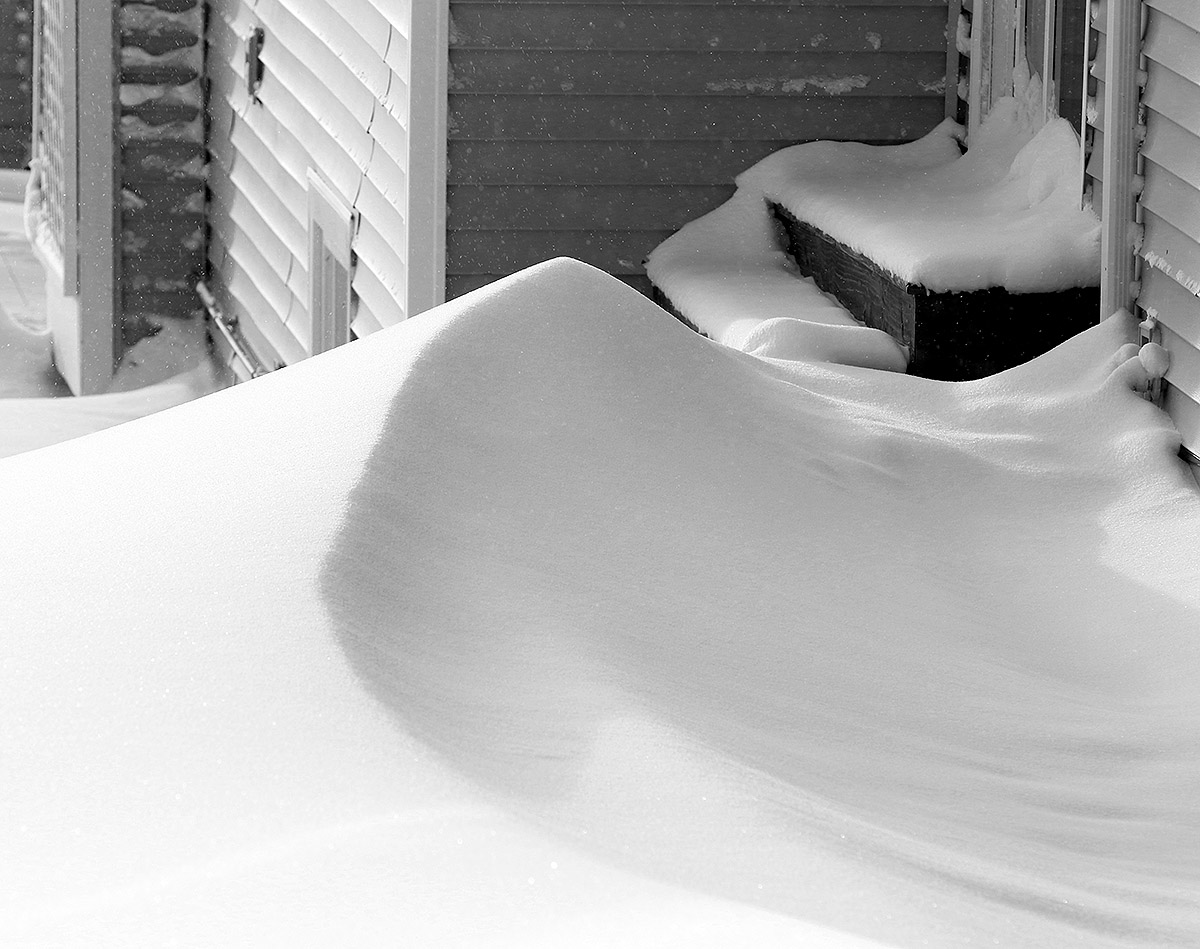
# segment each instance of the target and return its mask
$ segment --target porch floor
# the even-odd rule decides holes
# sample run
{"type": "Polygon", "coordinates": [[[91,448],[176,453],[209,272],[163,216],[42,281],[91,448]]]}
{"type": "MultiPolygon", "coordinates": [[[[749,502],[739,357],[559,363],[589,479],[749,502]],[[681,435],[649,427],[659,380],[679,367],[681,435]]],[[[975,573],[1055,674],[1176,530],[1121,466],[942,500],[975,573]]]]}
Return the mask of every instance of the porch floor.
{"type": "Polygon", "coordinates": [[[215,361],[209,351],[204,324],[197,319],[164,319],[161,331],[129,349],[117,367],[107,394],[75,398],[54,365],[45,301],[44,270],[24,235],[23,206],[11,186],[13,176],[5,173],[0,192],[0,459],[73,438],[186,402],[232,384],[232,375],[215,361]]]}
{"type": "Polygon", "coordinates": [[[46,324],[43,270],[24,236],[21,205],[14,201],[0,201],[0,398],[29,397],[53,397],[70,395],[70,390],[53,365],[50,336],[46,324]]]}

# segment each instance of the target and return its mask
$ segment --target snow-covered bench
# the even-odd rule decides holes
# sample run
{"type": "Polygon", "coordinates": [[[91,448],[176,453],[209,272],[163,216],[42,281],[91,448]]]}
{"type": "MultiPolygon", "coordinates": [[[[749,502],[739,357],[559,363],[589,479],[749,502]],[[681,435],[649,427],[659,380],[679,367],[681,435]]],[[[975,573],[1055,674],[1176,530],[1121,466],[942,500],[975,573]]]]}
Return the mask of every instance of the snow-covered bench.
{"type": "Polygon", "coordinates": [[[959,145],[961,128],[948,120],[915,143],[882,147],[836,142],[807,143],[776,152],[737,178],[738,191],[728,204],[686,226],[651,254],[646,269],[663,302],[700,330],[735,346],[757,322],[789,318],[806,323],[853,322],[887,332],[903,350],[911,373],[946,379],[976,378],[1024,362],[1097,321],[1100,222],[1093,212],[1079,203],[1079,140],[1066,120],[1042,121],[1040,88],[1035,77],[1023,90],[1024,96],[999,101],[964,155],[959,145]],[[835,321],[828,311],[831,296],[841,308],[835,321]]]}

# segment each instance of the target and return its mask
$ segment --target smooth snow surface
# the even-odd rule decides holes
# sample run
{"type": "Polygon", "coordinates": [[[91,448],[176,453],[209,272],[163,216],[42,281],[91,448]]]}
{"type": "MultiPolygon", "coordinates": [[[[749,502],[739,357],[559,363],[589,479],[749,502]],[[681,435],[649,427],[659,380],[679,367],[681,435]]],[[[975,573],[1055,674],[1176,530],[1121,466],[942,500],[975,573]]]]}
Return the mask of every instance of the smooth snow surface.
{"type": "Polygon", "coordinates": [[[907,354],[887,333],[861,325],[833,296],[823,293],[811,278],[803,277],[781,247],[782,241],[772,222],[761,193],[752,188],[740,188],[731,199],[712,212],[686,225],[651,252],[646,263],[647,275],[681,313],[704,334],[730,347],[765,357],[814,360],[904,372],[907,366],[907,354]]]}
{"type": "Polygon", "coordinates": [[[0,944],[28,946],[927,946],[1086,947],[1195,945],[1200,919],[1200,506],[1168,419],[1133,391],[1147,382],[1127,321],[1111,320],[1023,367],[977,382],[949,384],[856,368],[762,359],[702,339],[608,275],[559,260],[519,274],[367,339],[225,392],[96,435],[0,462],[5,507],[0,582],[0,841],[0,944]]]}
{"type": "Polygon", "coordinates": [[[136,389],[93,396],[46,398],[0,398],[0,459],[95,432],[178,405],[223,388],[223,382],[209,361],[161,382],[136,389]]]}
{"type": "Polygon", "coordinates": [[[765,196],[905,281],[936,291],[967,291],[1001,286],[1014,293],[1041,292],[1096,285],[1099,281],[1100,222],[1090,208],[1080,207],[1079,139],[1065,118],[1043,122],[1040,81],[1018,76],[1019,96],[998,100],[975,135],[966,154],[960,156],[955,139],[962,130],[948,120],[917,142],[899,146],[871,146],[857,143],[817,142],[793,146],[771,155],[737,178],[739,189],[765,196]]]}

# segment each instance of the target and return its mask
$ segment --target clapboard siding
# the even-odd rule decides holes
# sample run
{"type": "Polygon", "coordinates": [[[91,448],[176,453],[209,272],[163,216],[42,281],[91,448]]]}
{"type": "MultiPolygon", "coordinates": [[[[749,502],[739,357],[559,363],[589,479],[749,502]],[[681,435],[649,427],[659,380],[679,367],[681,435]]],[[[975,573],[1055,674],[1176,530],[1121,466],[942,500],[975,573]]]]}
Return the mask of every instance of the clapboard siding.
{"type": "Polygon", "coordinates": [[[1104,153],[1102,136],[1105,107],[1105,41],[1107,17],[1107,7],[1103,2],[1099,4],[1089,4],[1089,35],[1087,49],[1090,61],[1085,82],[1086,101],[1085,122],[1083,133],[1085,156],[1084,195],[1098,215],[1102,212],[1103,193],[1102,166],[1104,153]]]}
{"type": "MultiPolygon", "coordinates": [[[[940,94],[900,98],[856,96],[800,95],[751,96],[722,95],[655,97],[625,96],[472,95],[450,96],[450,141],[455,142],[537,141],[550,152],[561,141],[595,142],[599,146],[612,141],[650,143],[686,141],[752,143],[764,155],[787,144],[822,139],[893,142],[921,136],[942,119],[944,108],[940,94]]],[[[458,174],[470,174],[461,160],[450,176],[450,184],[458,183],[458,174]]],[[[659,163],[665,182],[675,183],[673,168],[659,163]]]]}
{"type": "Polygon", "coordinates": [[[451,52],[450,93],[460,95],[475,92],[504,95],[528,93],[573,96],[657,95],[662,96],[727,95],[740,98],[770,94],[889,97],[919,95],[941,79],[945,63],[945,50],[921,53],[863,52],[743,52],[612,50],[507,50],[476,49],[451,52]]]}
{"type": "MultiPolygon", "coordinates": [[[[447,279],[447,296],[451,298],[459,296],[481,288],[493,282],[495,276],[474,274],[453,276],[447,279]]],[[[632,289],[647,296],[652,295],[653,287],[649,278],[644,275],[618,273],[613,275],[632,289]]]]}
{"type": "Polygon", "coordinates": [[[213,236],[210,263],[214,288],[229,311],[240,317],[247,338],[269,365],[302,359],[310,343],[311,320],[307,310],[307,177],[313,168],[358,212],[352,306],[353,327],[360,336],[404,319],[407,115],[408,7],[404,4],[356,0],[212,0],[208,25],[210,105],[210,226],[213,236]],[[264,30],[263,81],[253,100],[246,88],[245,37],[256,25],[264,30]]]}
{"type": "MultiPolygon", "coordinates": [[[[679,0],[473,0],[477,3],[485,3],[502,7],[568,5],[620,7],[636,7],[679,6],[679,0]]],[[[784,0],[737,0],[737,6],[748,8],[767,6],[841,7],[847,5],[847,0],[793,0],[792,4],[784,0]]],[[[898,7],[940,7],[945,10],[944,0],[854,0],[852,6],[877,8],[898,7]]],[[[687,0],[687,6],[704,7],[716,6],[723,7],[731,6],[730,0],[687,0]]],[[[385,5],[387,0],[372,0],[385,5]]]]}
{"type": "Polygon", "coordinates": [[[1139,305],[1163,324],[1163,342],[1171,355],[1165,404],[1183,435],[1185,447],[1200,455],[1200,279],[1200,7],[1192,0],[1147,0],[1149,10],[1143,52],[1146,57],[1148,77],[1143,102],[1146,108],[1146,137],[1142,148],[1145,188],[1141,199],[1144,229],[1141,247],[1142,275],[1139,305]]]}
{"type": "Polygon", "coordinates": [[[727,188],[718,186],[608,185],[494,186],[483,185],[455,186],[448,189],[448,227],[460,230],[504,230],[508,229],[586,231],[603,228],[612,222],[620,222],[623,229],[638,230],[680,227],[689,221],[696,206],[718,202],[727,194],[727,188]]]}
{"type": "MultiPolygon", "coordinates": [[[[1162,342],[1172,356],[1163,401],[1183,436],[1184,445],[1194,454],[1200,453],[1200,8],[1191,0],[1146,0],[1147,16],[1142,52],[1147,61],[1147,77],[1141,100],[1145,115],[1146,133],[1140,149],[1143,184],[1139,200],[1141,277],[1137,301],[1139,309],[1159,321],[1162,342]]],[[[1091,70],[1093,87],[1089,111],[1093,152],[1087,166],[1095,206],[1099,207],[1103,185],[1104,111],[1107,64],[1103,45],[1108,7],[1105,2],[1097,6],[1094,22],[1096,58],[1091,70]]]]}
{"type": "Polygon", "coordinates": [[[606,2],[602,0],[451,0],[447,215],[447,293],[452,296],[557,254],[578,257],[645,289],[644,256],[674,230],[727,199],[735,175],[774,150],[796,142],[823,139],[895,142],[921,136],[944,115],[946,3],[749,0],[606,2]]]}
{"type": "Polygon", "coordinates": [[[1143,258],[1156,260],[1154,266],[1173,278],[1178,274],[1185,283],[1192,281],[1200,282],[1200,244],[1194,237],[1175,227],[1157,214],[1148,211],[1144,213],[1144,232],[1142,250],[1143,258]]]}
{"type": "Polygon", "coordinates": [[[716,181],[728,182],[762,156],[762,143],[750,141],[559,141],[552,150],[539,141],[504,140],[500,141],[450,141],[448,147],[448,163],[455,171],[456,187],[475,184],[610,185],[653,185],[661,183],[663,164],[672,168],[676,186],[703,185],[716,181]]]}
{"type": "Polygon", "coordinates": [[[447,273],[457,276],[469,273],[467,267],[483,267],[479,274],[502,274],[507,270],[516,271],[556,256],[576,257],[615,275],[643,275],[642,259],[672,233],[666,228],[652,231],[631,231],[615,229],[588,231],[565,231],[553,230],[512,232],[449,230],[447,245],[447,273]]]}
{"type": "Polygon", "coordinates": [[[474,49],[642,50],[795,52],[800,51],[878,51],[885,35],[890,52],[941,52],[945,41],[935,42],[945,25],[944,3],[921,8],[899,7],[874,9],[870,17],[849,17],[839,8],[773,4],[747,7],[732,19],[723,5],[629,5],[614,17],[611,3],[527,3],[516,6],[476,0],[454,4],[454,45],[457,50],[474,49]]]}

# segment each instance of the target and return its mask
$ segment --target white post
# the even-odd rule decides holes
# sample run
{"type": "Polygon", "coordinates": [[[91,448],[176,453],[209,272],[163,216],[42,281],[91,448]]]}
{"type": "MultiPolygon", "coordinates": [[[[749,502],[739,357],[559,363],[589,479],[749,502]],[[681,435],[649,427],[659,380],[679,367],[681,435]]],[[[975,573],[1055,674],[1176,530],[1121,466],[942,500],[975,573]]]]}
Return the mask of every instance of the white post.
{"type": "Polygon", "coordinates": [[[1028,45],[1027,28],[1028,12],[1026,0],[1016,0],[1016,9],[1014,19],[1014,64],[1028,60],[1028,45]]]}
{"type": "Polygon", "coordinates": [[[962,0],[948,0],[947,21],[947,50],[945,104],[945,117],[952,119],[956,117],[958,109],[958,82],[960,54],[957,47],[958,24],[962,8],[962,0]]]}
{"type": "Polygon", "coordinates": [[[972,13],[971,52],[968,97],[968,144],[971,142],[990,106],[992,55],[992,0],[975,0],[972,13]]]}
{"type": "Polygon", "coordinates": [[[1043,27],[1041,72],[1043,87],[1043,115],[1047,121],[1057,115],[1058,109],[1056,72],[1058,67],[1056,59],[1058,4],[1058,0],[1045,0],[1045,9],[1043,27]]]}
{"type": "Polygon", "coordinates": [[[409,92],[407,238],[407,300],[401,301],[407,318],[438,305],[445,300],[446,217],[446,166],[449,22],[449,0],[412,0],[411,9],[409,92]]]}
{"type": "Polygon", "coordinates": [[[1012,94],[1013,90],[1013,76],[1016,54],[1018,25],[1017,14],[1017,0],[997,0],[992,4],[993,18],[991,47],[992,63],[987,105],[987,111],[999,99],[1012,94]]]}
{"type": "Polygon", "coordinates": [[[76,395],[105,392],[111,381],[115,359],[116,283],[116,207],[118,190],[115,178],[115,60],[117,52],[114,30],[114,6],[107,0],[78,0],[77,95],[78,133],[78,256],[79,294],[75,319],[65,319],[53,328],[56,365],[76,395]]]}
{"type": "Polygon", "coordinates": [[[1101,319],[1106,318],[1123,307],[1132,311],[1133,301],[1131,290],[1134,271],[1133,235],[1136,197],[1134,187],[1139,144],[1137,130],[1139,93],[1138,72],[1141,42],[1141,0],[1109,0],[1107,7],[1105,60],[1104,151],[1102,158],[1102,176],[1101,319]]]}

